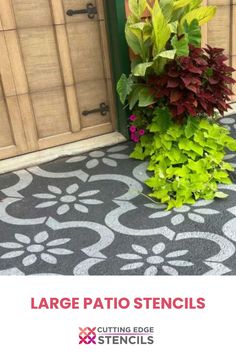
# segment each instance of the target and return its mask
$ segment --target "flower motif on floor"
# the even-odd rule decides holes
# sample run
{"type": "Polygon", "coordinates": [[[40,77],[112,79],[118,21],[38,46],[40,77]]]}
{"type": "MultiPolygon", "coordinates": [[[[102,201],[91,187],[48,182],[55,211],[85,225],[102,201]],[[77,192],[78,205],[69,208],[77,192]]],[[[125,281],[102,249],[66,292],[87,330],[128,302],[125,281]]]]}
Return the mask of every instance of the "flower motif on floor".
{"type": "Polygon", "coordinates": [[[34,236],[33,240],[29,237],[25,235],[21,234],[15,234],[15,238],[17,242],[8,242],[0,243],[0,247],[11,250],[4,254],[0,257],[2,259],[11,259],[23,256],[22,263],[24,266],[28,266],[33,265],[36,261],[40,259],[47,263],[52,264],[57,264],[57,259],[55,255],[59,256],[63,256],[73,254],[74,252],[70,250],[59,247],[64,245],[70,241],[70,238],[66,238],[56,239],[52,241],[47,242],[49,237],[48,233],[45,231],[43,231],[34,236]]]}
{"type": "Polygon", "coordinates": [[[51,194],[47,193],[41,194],[34,194],[33,196],[39,199],[43,199],[47,201],[45,201],[37,205],[36,204],[36,208],[47,208],[58,204],[57,211],[57,215],[63,215],[70,211],[72,207],[73,208],[80,212],[84,213],[88,213],[90,211],[86,205],[94,205],[103,204],[103,202],[97,199],[89,199],[87,198],[93,196],[101,192],[98,190],[93,190],[77,194],[79,188],[78,184],[71,184],[64,192],[59,188],[55,186],[48,186],[48,189],[51,194]]]}
{"type": "Polygon", "coordinates": [[[236,122],[234,118],[228,117],[223,117],[225,118],[221,118],[219,121],[220,123],[224,125],[224,127],[228,129],[229,131],[234,130],[236,130],[236,122]]]}
{"type": "Polygon", "coordinates": [[[214,202],[211,199],[210,201],[204,200],[199,200],[192,207],[185,205],[180,208],[175,208],[171,211],[163,210],[166,209],[166,205],[164,204],[153,203],[149,204],[145,204],[146,207],[159,210],[153,214],[152,213],[149,217],[150,219],[163,218],[163,217],[172,216],[171,219],[171,223],[175,226],[180,224],[184,222],[186,218],[198,223],[204,223],[205,219],[203,215],[215,215],[220,213],[220,212],[214,209],[206,208],[204,207],[209,205],[214,202]]]}
{"type": "Polygon", "coordinates": [[[160,242],[153,246],[152,251],[148,253],[148,250],[142,246],[134,244],[132,244],[132,249],[137,253],[118,254],[117,257],[131,261],[132,260],[133,262],[125,265],[119,269],[123,271],[127,271],[136,269],[144,267],[144,275],[155,275],[162,269],[166,274],[171,275],[177,275],[180,273],[173,267],[189,267],[194,265],[193,263],[188,261],[175,259],[179,257],[184,256],[188,253],[188,250],[183,250],[175,251],[162,255],[166,247],[164,243],[160,242]]]}
{"type": "Polygon", "coordinates": [[[88,154],[88,156],[81,155],[81,156],[74,157],[66,161],[68,163],[75,163],[83,161],[87,159],[87,158],[91,158],[86,164],[86,168],[91,169],[96,167],[101,163],[102,163],[110,167],[117,167],[117,160],[129,159],[129,155],[125,154],[120,154],[120,152],[128,148],[128,146],[124,145],[120,145],[110,148],[105,152],[101,151],[94,151],[88,154]]]}

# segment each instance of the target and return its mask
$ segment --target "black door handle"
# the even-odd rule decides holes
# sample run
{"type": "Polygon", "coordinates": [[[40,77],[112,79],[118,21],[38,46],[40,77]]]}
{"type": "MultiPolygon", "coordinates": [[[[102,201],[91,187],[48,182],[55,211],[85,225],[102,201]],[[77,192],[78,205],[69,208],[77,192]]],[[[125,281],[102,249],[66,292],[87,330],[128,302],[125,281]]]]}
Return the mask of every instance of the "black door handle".
{"type": "Polygon", "coordinates": [[[68,16],[73,16],[79,14],[88,14],[88,18],[90,19],[94,19],[94,18],[97,13],[97,8],[92,3],[88,3],[86,7],[86,9],[74,10],[70,9],[66,12],[68,16]]]}

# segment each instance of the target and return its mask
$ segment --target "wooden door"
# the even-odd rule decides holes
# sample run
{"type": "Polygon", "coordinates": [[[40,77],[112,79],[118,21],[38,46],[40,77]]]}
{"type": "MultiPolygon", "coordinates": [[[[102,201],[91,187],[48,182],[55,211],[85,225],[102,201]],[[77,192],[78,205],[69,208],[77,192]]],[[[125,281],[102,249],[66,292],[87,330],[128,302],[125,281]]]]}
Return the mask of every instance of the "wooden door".
{"type": "MultiPolygon", "coordinates": [[[[203,26],[203,42],[204,46],[207,43],[213,47],[217,47],[224,48],[226,54],[229,58],[228,63],[236,69],[236,5],[236,0],[206,0],[203,2],[207,5],[213,5],[217,7],[216,16],[207,24],[203,26]]],[[[234,103],[236,100],[236,88],[234,84],[234,96],[231,98],[234,103]]],[[[236,80],[236,71],[233,75],[236,80]]]]}
{"type": "Polygon", "coordinates": [[[0,13],[0,69],[1,74],[0,97],[0,159],[28,152],[35,151],[107,133],[114,131],[114,109],[110,68],[103,7],[103,1],[69,0],[1,0],[0,13]],[[94,14],[83,13],[72,16],[67,15],[68,10],[80,10],[87,9],[88,2],[92,4],[94,14]],[[89,112],[93,110],[99,108],[102,103],[105,108],[103,112],[89,112]]]}

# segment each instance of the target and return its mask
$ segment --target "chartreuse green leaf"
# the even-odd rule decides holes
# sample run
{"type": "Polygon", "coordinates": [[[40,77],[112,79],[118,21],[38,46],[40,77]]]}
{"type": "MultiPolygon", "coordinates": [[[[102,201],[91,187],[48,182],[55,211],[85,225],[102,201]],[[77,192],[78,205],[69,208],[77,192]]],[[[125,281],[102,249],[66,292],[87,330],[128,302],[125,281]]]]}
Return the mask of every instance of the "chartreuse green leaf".
{"type": "Polygon", "coordinates": [[[174,2],[174,8],[175,10],[186,6],[190,4],[192,0],[177,0],[175,1],[174,2]]]}
{"type": "Polygon", "coordinates": [[[143,56],[142,38],[141,33],[138,31],[136,31],[129,26],[129,24],[126,24],[125,31],[126,40],[129,46],[134,53],[134,54],[139,55],[143,58],[144,54],[143,56]]]}
{"type": "Polygon", "coordinates": [[[197,20],[200,26],[207,22],[213,18],[216,12],[216,7],[214,6],[205,6],[195,9],[192,10],[182,17],[180,24],[182,27],[183,29],[185,21],[189,24],[195,19],[197,20]]]}
{"type": "Polygon", "coordinates": [[[149,161],[148,169],[153,175],[145,182],[151,189],[150,197],[168,205],[167,209],[169,210],[174,207],[180,207],[184,204],[194,204],[195,200],[202,199],[210,200],[215,197],[222,198],[227,197],[224,193],[217,190],[219,183],[227,184],[231,183],[228,172],[234,169],[228,162],[223,161],[225,154],[225,149],[230,142],[235,141],[229,135],[228,131],[204,118],[202,119],[189,117],[185,125],[180,125],[168,119],[169,113],[165,108],[160,107],[154,111],[152,122],[146,129],[149,133],[146,138],[142,137],[140,143],[136,145],[132,157],[143,160],[148,157],[149,161]],[[207,147],[207,141],[212,140],[208,135],[213,135],[217,143],[217,133],[221,140],[225,142],[223,146],[218,143],[214,149],[207,147]],[[200,145],[198,140],[202,141],[200,145]],[[208,136],[206,139],[204,135],[208,136]]]}
{"type": "Polygon", "coordinates": [[[117,84],[117,91],[119,95],[120,99],[122,103],[123,104],[124,104],[127,98],[127,97],[131,92],[133,88],[134,82],[133,84],[132,76],[126,77],[126,75],[124,74],[122,74],[120,79],[119,80],[117,84]]]}
{"type": "Polygon", "coordinates": [[[164,49],[168,40],[169,40],[171,33],[168,23],[163,14],[158,1],[155,1],[155,2],[152,13],[153,34],[154,46],[154,57],[164,49]]]}
{"type": "Polygon", "coordinates": [[[152,61],[153,62],[142,63],[138,64],[134,69],[133,71],[133,75],[136,76],[144,77],[146,74],[147,69],[151,67],[152,67],[154,62],[152,61]]]}
{"type": "Polygon", "coordinates": [[[134,151],[131,153],[130,157],[135,158],[133,159],[144,160],[145,156],[143,149],[141,145],[142,144],[136,144],[134,151]]]}
{"type": "Polygon", "coordinates": [[[129,0],[129,8],[131,12],[135,17],[140,18],[143,14],[147,6],[147,1],[145,0],[129,0]]]}
{"type": "Polygon", "coordinates": [[[169,23],[168,24],[168,25],[170,29],[171,33],[177,33],[178,27],[179,22],[178,21],[174,21],[169,23]]]}
{"type": "Polygon", "coordinates": [[[172,60],[174,59],[176,54],[176,50],[174,49],[175,50],[170,50],[162,51],[162,52],[158,54],[158,58],[159,57],[172,60]]]}
{"type": "Polygon", "coordinates": [[[203,1],[204,0],[192,0],[190,4],[190,10],[194,9],[199,7],[203,1]]]}
{"type": "Polygon", "coordinates": [[[169,22],[171,19],[174,7],[174,0],[159,0],[159,4],[162,12],[167,22],[169,22]]]}

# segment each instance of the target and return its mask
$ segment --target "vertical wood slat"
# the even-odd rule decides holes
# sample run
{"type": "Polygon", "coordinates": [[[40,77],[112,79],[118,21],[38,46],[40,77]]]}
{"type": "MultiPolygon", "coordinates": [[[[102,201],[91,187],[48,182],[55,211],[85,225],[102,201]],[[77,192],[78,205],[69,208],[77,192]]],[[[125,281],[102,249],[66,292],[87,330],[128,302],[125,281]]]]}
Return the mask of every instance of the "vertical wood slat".
{"type": "Polygon", "coordinates": [[[18,35],[16,30],[11,30],[13,31],[5,31],[5,35],[6,43],[10,61],[15,84],[16,88],[16,94],[20,95],[21,94],[26,94],[29,90],[28,86],[27,77],[26,77],[24,65],[20,47],[18,35]]]}
{"type": "Polygon", "coordinates": [[[21,112],[22,116],[22,120],[27,144],[30,151],[35,151],[39,149],[38,140],[37,125],[36,127],[35,117],[30,96],[29,94],[22,94],[18,96],[18,99],[19,105],[21,112]]]}
{"type": "Polygon", "coordinates": [[[111,79],[111,69],[109,57],[108,42],[107,40],[106,29],[105,21],[100,21],[99,25],[100,27],[101,41],[101,45],[103,57],[103,61],[105,76],[105,78],[110,79],[111,79]]]}
{"type": "Polygon", "coordinates": [[[71,128],[72,132],[77,132],[81,130],[80,116],[78,108],[76,90],[71,59],[67,32],[65,22],[64,13],[64,9],[63,5],[62,0],[51,0],[52,14],[54,19],[55,27],[55,31],[58,49],[60,60],[61,70],[63,77],[64,83],[66,87],[65,90],[68,108],[71,128]]]}
{"type": "Polygon", "coordinates": [[[103,0],[96,0],[96,5],[98,13],[98,16],[99,20],[104,20],[105,18],[104,9],[104,5],[103,0]]]}
{"type": "Polygon", "coordinates": [[[68,106],[70,121],[71,125],[71,129],[73,133],[79,132],[81,129],[81,125],[79,113],[78,108],[78,104],[76,90],[75,86],[69,86],[71,87],[66,87],[66,97],[68,106]]]}
{"type": "Polygon", "coordinates": [[[12,5],[12,0],[1,0],[0,12],[0,16],[2,24],[3,30],[7,30],[16,29],[16,24],[14,15],[14,11],[12,5]]]}
{"type": "Polygon", "coordinates": [[[0,44],[1,52],[0,67],[0,71],[2,79],[2,84],[5,96],[11,96],[16,95],[16,91],[14,82],[12,74],[11,67],[8,55],[4,33],[5,32],[0,32],[0,44]]]}
{"type": "Polygon", "coordinates": [[[25,137],[24,130],[21,118],[21,113],[19,107],[18,100],[16,96],[12,96],[14,97],[6,97],[6,102],[9,114],[11,124],[12,132],[13,130],[14,140],[17,147],[18,153],[19,154],[24,153],[28,151],[28,148],[25,137]]]}
{"type": "Polygon", "coordinates": [[[4,30],[3,29],[1,19],[1,15],[0,17],[0,31],[4,30]]]}
{"type": "Polygon", "coordinates": [[[12,72],[14,79],[15,88],[15,92],[18,96],[18,102],[21,113],[22,120],[24,132],[29,151],[34,151],[38,149],[38,145],[37,140],[38,140],[37,133],[37,129],[30,99],[29,94],[29,89],[22,56],[19,41],[18,35],[16,30],[13,30],[4,32],[8,54],[12,72]]]}
{"type": "Polygon", "coordinates": [[[61,0],[50,0],[52,16],[53,16],[53,23],[56,25],[65,24],[65,15],[64,8],[63,4],[61,0]]]}

